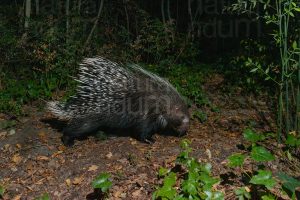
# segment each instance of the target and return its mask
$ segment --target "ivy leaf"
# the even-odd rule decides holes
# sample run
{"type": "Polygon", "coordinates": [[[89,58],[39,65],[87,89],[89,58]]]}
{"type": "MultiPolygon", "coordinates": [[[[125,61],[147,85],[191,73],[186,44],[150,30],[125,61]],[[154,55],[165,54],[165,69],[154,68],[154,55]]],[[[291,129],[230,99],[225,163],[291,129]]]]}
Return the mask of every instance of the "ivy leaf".
{"type": "Polygon", "coordinates": [[[270,195],[264,195],[260,198],[262,198],[262,200],[275,200],[275,197],[274,196],[269,194],[270,195]]]}
{"type": "Polygon", "coordinates": [[[296,188],[300,187],[300,181],[282,172],[280,172],[276,174],[279,179],[283,182],[283,185],[282,186],[290,192],[294,194],[296,189],[296,188]]]}
{"type": "Polygon", "coordinates": [[[200,180],[204,183],[203,188],[204,190],[208,190],[212,188],[213,186],[214,185],[220,181],[218,178],[214,178],[207,174],[201,174],[199,178],[200,178],[200,180]]]}
{"type": "Polygon", "coordinates": [[[262,170],[258,170],[258,174],[252,177],[250,181],[250,183],[252,183],[258,185],[263,185],[269,189],[273,188],[275,186],[276,182],[274,178],[272,176],[272,172],[270,171],[262,170]]]}
{"type": "Polygon", "coordinates": [[[235,189],[235,193],[239,200],[250,199],[251,197],[250,193],[249,193],[245,187],[241,188],[235,189]]]}
{"type": "Polygon", "coordinates": [[[244,163],[244,159],[245,161],[246,156],[242,154],[234,154],[228,157],[229,162],[228,165],[230,167],[238,167],[243,165],[244,163]]]}
{"type": "Polygon", "coordinates": [[[109,180],[110,176],[108,173],[102,173],[94,179],[92,183],[93,188],[96,189],[101,189],[102,192],[106,192],[111,188],[112,184],[113,183],[109,180]]]}
{"type": "Polygon", "coordinates": [[[158,172],[159,177],[163,177],[167,175],[170,171],[171,170],[161,167],[159,170],[159,174],[158,172]]]}
{"type": "Polygon", "coordinates": [[[251,154],[251,158],[256,161],[260,162],[261,161],[271,161],[275,159],[274,155],[268,151],[268,150],[263,147],[259,146],[254,146],[252,149],[251,154]]]}
{"type": "Polygon", "coordinates": [[[183,191],[187,193],[187,194],[196,195],[198,193],[197,189],[199,186],[197,179],[198,177],[198,173],[189,172],[188,177],[189,178],[182,183],[182,187],[183,191]]]}
{"type": "Polygon", "coordinates": [[[255,143],[259,141],[263,140],[266,138],[262,135],[258,134],[252,130],[251,129],[248,129],[244,130],[244,131],[243,135],[245,139],[253,143],[255,143]]]}
{"type": "Polygon", "coordinates": [[[214,192],[211,190],[205,190],[204,192],[206,196],[206,198],[204,199],[211,200],[224,200],[224,194],[222,192],[216,191],[218,192],[214,192]]]}
{"type": "Polygon", "coordinates": [[[165,177],[163,186],[156,191],[153,196],[153,199],[158,199],[156,198],[161,197],[161,199],[174,199],[177,192],[176,191],[173,187],[175,185],[176,181],[176,174],[173,172],[172,172],[167,176],[165,177]]]}

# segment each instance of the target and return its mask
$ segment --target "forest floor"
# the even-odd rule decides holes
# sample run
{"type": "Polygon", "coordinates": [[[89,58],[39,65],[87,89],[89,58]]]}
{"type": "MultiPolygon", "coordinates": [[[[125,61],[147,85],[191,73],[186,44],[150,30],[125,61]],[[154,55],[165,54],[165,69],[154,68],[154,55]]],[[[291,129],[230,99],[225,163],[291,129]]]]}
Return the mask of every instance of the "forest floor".
{"type": "MultiPolygon", "coordinates": [[[[0,182],[6,189],[4,200],[33,199],[47,192],[52,199],[74,200],[93,199],[93,190],[91,182],[101,172],[111,173],[113,186],[109,191],[109,199],[150,199],[156,187],[161,181],[156,177],[160,167],[173,167],[175,159],[180,152],[180,141],[184,138],[191,140],[192,155],[202,162],[210,162],[213,167],[213,174],[224,178],[231,170],[226,164],[226,158],[233,153],[243,151],[237,147],[245,142],[242,135],[244,129],[250,124],[261,132],[274,131],[274,117],[266,97],[243,96],[240,91],[227,96],[222,88],[224,80],[222,76],[215,74],[207,80],[203,87],[213,105],[219,108],[219,112],[214,112],[209,108],[203,108],[209,118],[203,123],[193,119],[188,135],[180,138],[173,136],[154,135],[156,142],[152,144],[145,144],[133,138],[115,136],[102,140],[91,137],[85,140],[76,141],[74,147],[65,147],[60,140],[61,132],[54,129],[48,124],[42,121],[51,115],[32,106],[27,108],[28,116],[19,118],[16,126],[8,130],[0,130],[0,182]]],[[[234,199],[233,187],[239,184],[237,179],[230,184],[224,182],[217,188],[225,192],[226,199],[234,199]]],[[[280,162],[270,165],[271,170],[286,171],[286,166],[280,162]]],[[[1,114],[0,120],[7,120],[7,115],[1,114]]]]}

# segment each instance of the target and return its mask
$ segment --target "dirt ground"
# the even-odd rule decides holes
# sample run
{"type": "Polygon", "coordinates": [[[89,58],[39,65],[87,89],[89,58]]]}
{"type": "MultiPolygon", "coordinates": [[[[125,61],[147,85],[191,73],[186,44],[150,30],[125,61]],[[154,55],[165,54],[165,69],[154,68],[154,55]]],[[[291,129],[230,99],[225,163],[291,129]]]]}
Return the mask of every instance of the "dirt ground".
{"type": "MultiPolygon", "coordinates": [[[[160,166],[167,167],[172,167],[176,158],[180,151],[179,142],[184,138],[192,140],[193,156],[203,162],[210,162],[213,167],[213,174],[218,175],[226,174],[229,170],[226,164],[226,158],[233,153],[241,151],[238,146],[243,143],[242,132],[249,124],[262,131],[272,131],[274,127],[273,119],[268,102],[262,98],[255,98],[251,96],[243,96],[240,92],[230,95],[222,93],[223,77],[216,75],[203,86],[212,104],[219,108],[219,112],[214,112],[209,108],[203,108],[209,118],[203,124],[196,120],[192,121],[188,135],[180,138],[173,136],[154,135],[156,142],[152,144],[146,144],[129,137],[112,136],[104,140],[100,140],[93,137],[80,141],[76,141],[74,147],[64,147],[61,141],[61,133],[42,121],[50,116],[46,111],[39,111],[34,107],[28,107],[29,115],[18,119],[17,126],[11,129],[0,131],[0,173],[0,182],[6,189],[4,199],[33,199],[47,192],[52,199],[74,200],[92,199],[93,193],[91,182],[101,172],[111,172],[113,185],[109,195],[109,199],[151,199],[155,186],[160,183],[157,176],[160,166]]],[[[232,185],[224,183],[218,187],[225,192],[226,199],[233,199],[232,185]]],[[[7,116],[2,114],[0,119],[4,120],[7,116]]],[[[279,171],[280,166],[276,166],[279,171]]]]}

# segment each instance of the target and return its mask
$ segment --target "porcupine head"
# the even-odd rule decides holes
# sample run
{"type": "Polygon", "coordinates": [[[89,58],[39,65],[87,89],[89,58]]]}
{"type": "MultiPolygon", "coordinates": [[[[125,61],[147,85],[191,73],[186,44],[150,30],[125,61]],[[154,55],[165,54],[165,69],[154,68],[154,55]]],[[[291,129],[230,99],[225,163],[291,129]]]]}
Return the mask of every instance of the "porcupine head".
{"type": "Polygon", "coordinates": [[[94,58],[86,58],[80,66],[78,79],[79,85],[75,94],[66,103],[54,102],[48,102],[48,109],[55,115],[61,119],[66,119],[70,122],[64,130],[64,137],[70,140],[86,133],[94,131],[102,127],[131,129],[138,134],[139,139],[144,140],[149,139],[153,133],[167,129],[171,129],[182,135],[187,132],[189,125],[189,118],[188,109],[186,104],[181,96],[173,86],[166,80],[136,65],[125,66],[100,57],[94,58]]]}

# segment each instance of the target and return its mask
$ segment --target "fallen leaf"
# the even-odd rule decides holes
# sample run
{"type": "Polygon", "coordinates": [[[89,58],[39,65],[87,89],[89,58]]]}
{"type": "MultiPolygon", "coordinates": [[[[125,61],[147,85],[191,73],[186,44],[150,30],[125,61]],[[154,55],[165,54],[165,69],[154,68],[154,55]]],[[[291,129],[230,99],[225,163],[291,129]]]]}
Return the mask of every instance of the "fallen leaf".
{"type": "Polygon", "coordinates": [[[37,156],[37,160],[42,161],[50,160],[49,159],[49,157],[45,156],[37,156]]]}
{"type": "Polygon", "coordinates": [[[19,164],[21,162],[22,158],[19,154],[15,154],[12,159],[13,162],[17,164],[19,164]]]}
{"type": "Polygon", "coordinates": [[[63,151],[67,148],[63,145],[62,145],[58,147],[58,150],[63,151]]]}
{"type": "Polygon", "coordinates": [[[19,144],[16,144],[16,146],[19,150],[21,148],[21,144],[17,143],[19,144]]]}
{"type": "Polygon", "coordinates": [[[111,158],[113,154],[110,152],[106,155],[106,158],[110,159],[111,158]]]}
{"type": "Polygon", "coordinates": [[[65,181],[68,187],[69,186],[71,185],[71,180],[70,179],[66,179],[65,181]]]}
{"type": "Polygon", "coordinates": [[[93,165],[89,167],[88,171],[95,171],[99,168],[98,167],[97,165],[93,165]]]}
{"type": "Polygon", "coordinates": [[[64,152],[62,151],[56,151],[58,152],[53,153],[51,157],[53,158],[62,153],[64,152]]]}
{"type": "Polygon", "coordinates": [[[141,197],[141,192],[143,188],[142,188],[138,190],[137,190],[132,193],[132,196],[135,198],[141,197]]]}
{"type": "Polygon", "coordinates": [[[47,136],[45,132],[41,132],[38,134],[40,141],[45,142],[47,141],[47,136]]]}
{"type": "Polygon", "coordinates": [[[82,180],[83,182],[83,177],[81,176],[82,177],[78,177],[74,178],[73,182],[71,182],[75,185],[77,185],[81,184],[82,180]]]}
{"type": "Polygon", "coordinates": [[[18,195],[16,196],[11,200],[20,200],[21,199],[21,195],[18,195]]]}

